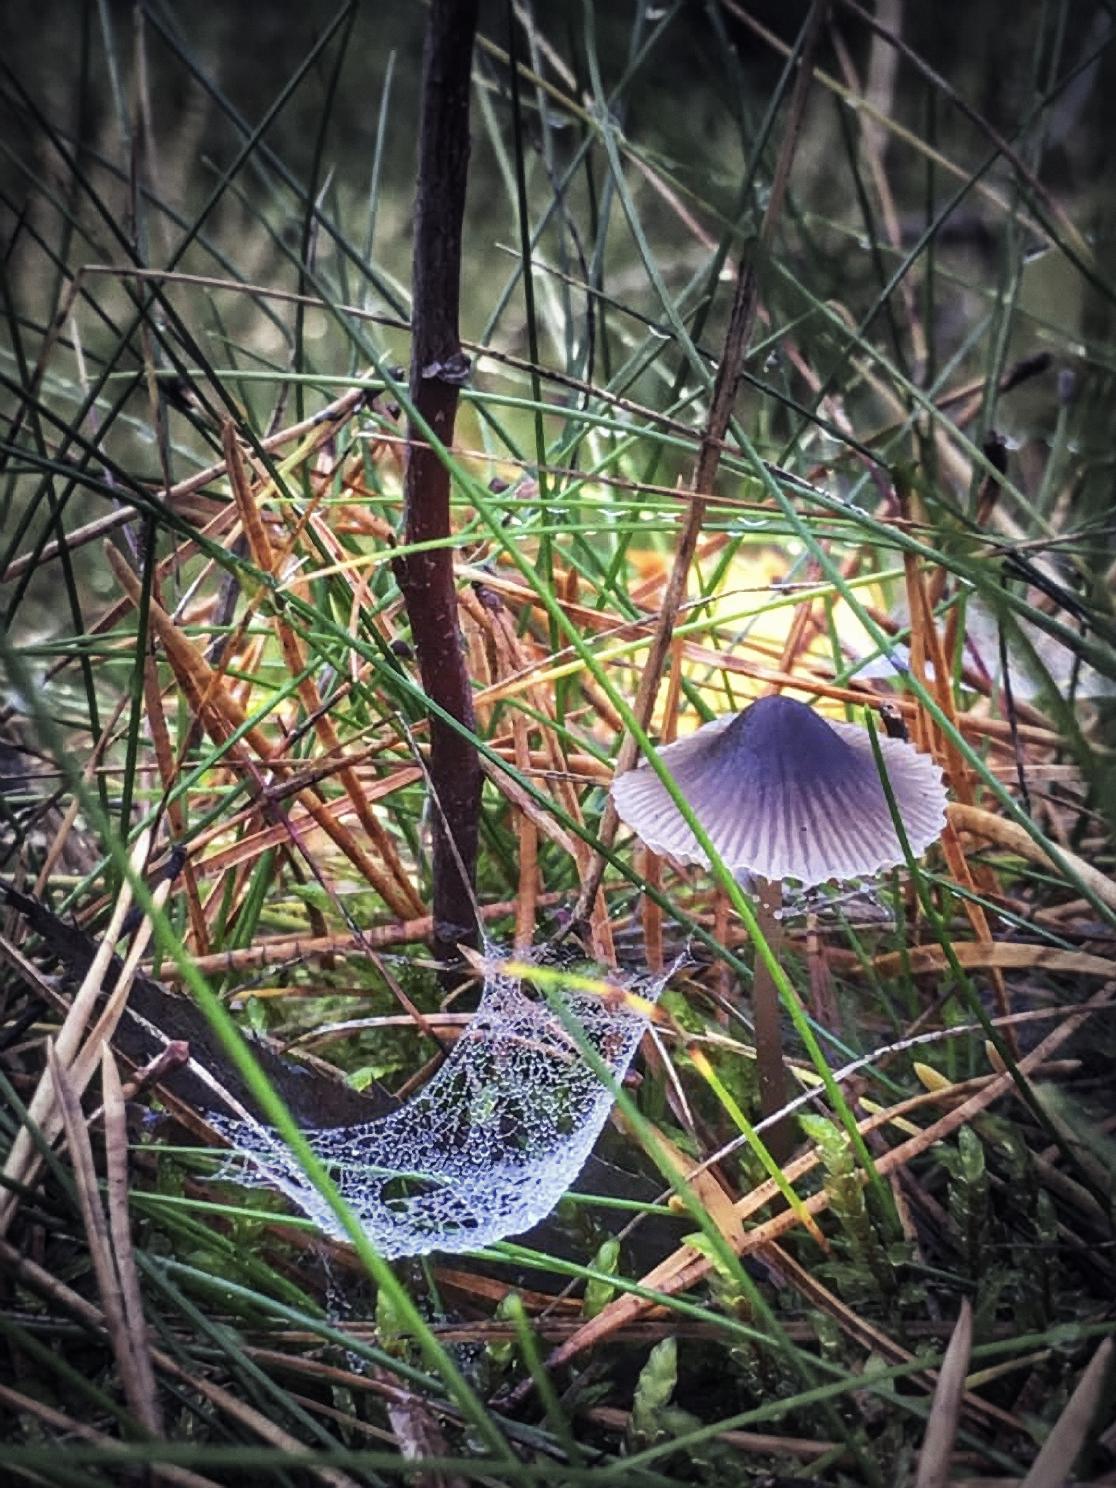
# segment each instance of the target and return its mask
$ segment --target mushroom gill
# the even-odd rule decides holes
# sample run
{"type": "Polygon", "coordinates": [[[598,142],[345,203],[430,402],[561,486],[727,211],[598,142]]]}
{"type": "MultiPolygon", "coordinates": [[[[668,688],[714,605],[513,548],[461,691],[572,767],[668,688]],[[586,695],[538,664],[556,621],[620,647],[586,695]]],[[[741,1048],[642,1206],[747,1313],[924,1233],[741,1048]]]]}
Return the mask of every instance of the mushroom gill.
{"type": "MultiPolygon", "coordinates": [[[[745,872],[773,881],[792,879],[805,885],[870,876],[905,859],[866,729],[842,722],[830,722],[802,703],[778,695],[760,699],[741,713],[720,717],[658,752],[724,863],[735,873],[745,872]]],[[[708,865],[708,858],[657,775],[646,763],[614,779],[611,790],[618,814],[651,849],[678,861],[708,865]]],[[[940,835],[945,821],[946,795],[938,765],[906,742],[881,735],[877,739],[903,829],[916,858],[940,835]]]]}

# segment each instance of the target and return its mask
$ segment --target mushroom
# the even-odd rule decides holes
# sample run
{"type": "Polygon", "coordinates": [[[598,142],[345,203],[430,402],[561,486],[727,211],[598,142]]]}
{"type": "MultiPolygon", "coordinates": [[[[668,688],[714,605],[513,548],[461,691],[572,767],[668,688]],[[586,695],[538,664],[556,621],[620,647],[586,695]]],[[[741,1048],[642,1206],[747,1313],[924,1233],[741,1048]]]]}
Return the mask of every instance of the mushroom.
{"type": "MultiPolygon", "coordinates": [[[[774,881],[793,879],[808,887],[829,880],[868,876],[905,860],[866,729],[846,723],[828,721],[803,704],[782,696],[767,696],[738,714],[720,717],[658,752],[727,868],[774,881]]],[[[652,850],[675,860],[708,865],[708,857],[655,772],[646,763],[612,781],[612,794],[618,814],[652,850]]],[[[918,857],[940,834],[945,823],[945,793],[939,768],[905,741],[880,735],[877,740],[911,853],[918,857]]]]}
{"type": "MultiPolygon", "coordinates": [[[[759,924],[774,953],[782,934],[779,912],[782,880],[796,880],[804,886],[872,875],[905,859],[867,730],[844,722],[830,722],[800,702],[775,694],[760,699],[742,712],[718,718],[658,753],[726,867],[738,876],[748,873],[758,879],[759,924]]],[[[653,851],[676,860],[708,866],[709,858],[656,773],[646,763],[614,779],[611,789],[617,813],[653,851]]],[[[946,795],[939,768],[907,742],[880,734],[877,740],[898,816],[913,856],[921,855],[940,834],[945,822],[946,795]]],[[[762,1110],[768,1116],[782,1108],[785,1081],[777,991],[763,962],[759,961],[753,986],[753,1011],[762,1110]]]]}

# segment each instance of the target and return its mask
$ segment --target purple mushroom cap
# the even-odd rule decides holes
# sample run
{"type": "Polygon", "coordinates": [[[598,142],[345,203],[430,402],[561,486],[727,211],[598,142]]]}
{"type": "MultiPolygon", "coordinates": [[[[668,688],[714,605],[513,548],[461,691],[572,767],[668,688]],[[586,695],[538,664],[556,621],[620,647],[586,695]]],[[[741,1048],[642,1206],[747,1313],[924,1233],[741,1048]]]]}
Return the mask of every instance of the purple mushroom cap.
{"type": "MultiPolygon", "coordinates": [[[[762,698],[741,713],[721,717],[658,752],[727,867],[772,880],[795,879],[804,885],[869,876],[904,859],[867,732],[855,725],[827,720],[802,703],[778,695],[762,698]]],[[[707,865],[709,860],[656,774],[646,763],[614,779],[611,789],[618,814],[652,850],[676,860],[707,865]]],[[[945,821],[946,794],[938,766],[908,743],[879,734],[877,742],[912,853],[918,857],[940,835],[945,821]]]]}

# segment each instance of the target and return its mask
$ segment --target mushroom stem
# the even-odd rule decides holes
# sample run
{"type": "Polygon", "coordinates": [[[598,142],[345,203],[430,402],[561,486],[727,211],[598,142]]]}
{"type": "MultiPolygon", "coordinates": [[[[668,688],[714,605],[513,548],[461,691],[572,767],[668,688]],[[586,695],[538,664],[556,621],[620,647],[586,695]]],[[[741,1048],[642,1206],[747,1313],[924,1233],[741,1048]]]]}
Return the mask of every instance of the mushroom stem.
{"type": "MultiPolygon", "coordinates": [[[[752,993],[752,1017],[755,1040],[761,1115],[766,1118],[781,1110],[786,1103],[786,1071],[783,1052],[779,993],[765,960],[757,954],[755,963],[752,993]]],[[[782,886],[780,881],[757,878],[757,924],[774,957],[779,956],[784,938],[783,922],[778,913],[782,905],[782,886]]],[[[789,1155],[793,1142],[793,1131],[789,1118],[784,1118],[764,1133],[765,1144],[775,1161],[782,1164],[789,1155]]]]}

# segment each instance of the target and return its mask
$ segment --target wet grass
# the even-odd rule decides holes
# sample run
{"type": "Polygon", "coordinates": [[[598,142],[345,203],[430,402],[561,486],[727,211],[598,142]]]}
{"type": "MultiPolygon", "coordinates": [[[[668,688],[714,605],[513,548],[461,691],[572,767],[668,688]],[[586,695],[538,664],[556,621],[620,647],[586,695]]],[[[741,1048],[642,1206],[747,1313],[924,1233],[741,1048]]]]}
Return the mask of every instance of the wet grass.
{"type": "Polygon", "coordinates": [[[484,1251],[385,1262],[362,1231],[306,1131],[379,1116],[425,1082],[470,1026],[478,980],[432,959],[430,716],[399,583],[404,472],[410,418],[406,174],[417,129],[417,57],[384,53],[356,7],[341,7],[255,107],[226,88],[186,23],[153,6],[135,36],[105,10],[85,10],[60,91],[7,63],[0,538],[3,922],[0,1091],[3,1148],[0,1416],[8,1471],[27,1483],[208,1482],[817,1482],[849,1484],[1106,1481],[1111,1471],[1113,933],[1116,921],[1110,393],[1115,362],[1101,122],[1111,64],[1104,8],[1036,4],[999,82],[993,30],[955,73],[909,17],[900,52],[850,4],[778,41],[746,7],[524,16],[483,15],[475,60],[462,326],[472,364],[450,449],[452,549],[475,729],[443,715],[485,771],[474,898],[491,957],[520,958],[545,941],[571,958],[535,981],[609,989],[609,969],[674,971],[594,1159],[547,1222],[484,1251]],[[607,816],[613,767],[777,689],[854,722],[891,720],[946,770],[952,807],[941,843],[871,884],[787,895],[781,940],[768,947],[749,886],[656,859],[607,816]],[[277,1126],[347,1238],[327,1239],[272,1191],[232,1183],[208,1118],[224,1091],[277,1126]],[[793,1111],[791,1155],[776,1165],[763,1145],[750,1008],[757,966],[781,999],[793,1111]],[[139,966],[123,1012],[129,974],[88,964],[106,938],[139,966]],[[364,131],[360,179],[344,137],[357,94],[364,131]],[[672,115],[685,107],[709,132],[700,149],[672,115]],[[718,403],[732,357],[741,384],[718,403]]]}

